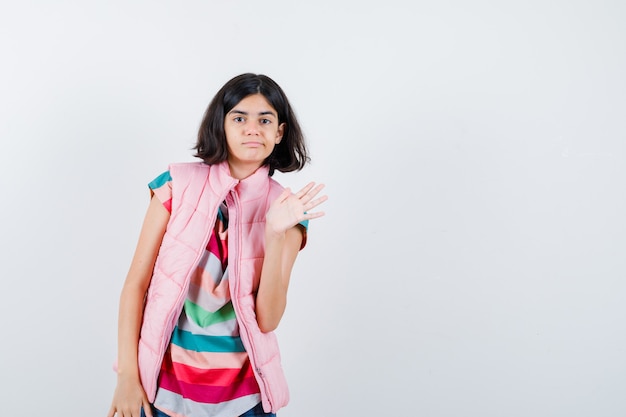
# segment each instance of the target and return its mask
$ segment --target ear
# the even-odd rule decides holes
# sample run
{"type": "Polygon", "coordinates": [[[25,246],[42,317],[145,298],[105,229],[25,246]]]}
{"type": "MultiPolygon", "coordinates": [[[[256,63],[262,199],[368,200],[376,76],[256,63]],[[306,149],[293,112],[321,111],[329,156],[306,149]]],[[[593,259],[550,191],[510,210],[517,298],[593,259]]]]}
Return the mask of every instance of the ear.
{"type": "Polygon", "coordinates": [[[285,123],[281,123],[278,128],[277,130],[275,144],[279,144],[281,142],[284,132],[286,124],[285,123]]]}

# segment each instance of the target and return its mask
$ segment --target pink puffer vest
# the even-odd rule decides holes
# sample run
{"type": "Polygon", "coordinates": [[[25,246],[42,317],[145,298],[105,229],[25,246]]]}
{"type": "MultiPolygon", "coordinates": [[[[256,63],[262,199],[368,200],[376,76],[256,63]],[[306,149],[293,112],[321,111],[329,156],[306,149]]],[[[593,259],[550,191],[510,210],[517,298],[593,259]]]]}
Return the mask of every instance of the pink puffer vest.
{"type": "Polygon", "coordinates": [[[229,240],[228,244],[230,291],[233,304],[240,326],[240,336],[248,354],[260,389],[265,412],[275,412],[289,402],[289,392],[281,364],[277,339],[273,332],[264,333],[260,331],[255,314],[255,293],[258,286],[264,255],[264,238],[265,216],[270,204],[284,189],[268,175],[268,169],[262,166],[252,176],[240,181],[231,177],[228,166],[226,162],[211,166],[200,162],[171,164],[169,168],[172,179],[172,208],[171,215],[156,262],[146,301],[139,343],[138,358],[141,381],[150,401],[154,401],[161,362],[183,305],[187,293],[191,275],[195,269],[206,247],[215,222],[219,204],[226,199],[229,212],[229,240]]]}

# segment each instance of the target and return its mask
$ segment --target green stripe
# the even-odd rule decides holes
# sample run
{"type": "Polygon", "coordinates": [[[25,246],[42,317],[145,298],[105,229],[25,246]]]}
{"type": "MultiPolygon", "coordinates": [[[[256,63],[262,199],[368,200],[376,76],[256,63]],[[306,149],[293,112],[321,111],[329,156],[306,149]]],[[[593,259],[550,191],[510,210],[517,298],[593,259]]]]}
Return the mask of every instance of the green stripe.
{"type": "Polygon", "coordinates": [[[211,312],[204,309],[198,305],[186,299],[184,307],[188,317],[196,324],[201,327],[205,327],[230,320],[235,319],[235,314],[233,306],[230,301],[217,311],[215,312],[211,312]]]}
{"type": "Polygon", "coordinates": [[[172,335],[171,343],[172,343],[185,349],[198,352],[244,352],[245,349],[241,341],[240,337],[224,336],[212,336],[192,334],[192,333],[180,329],[176,327],[172,335]]]}

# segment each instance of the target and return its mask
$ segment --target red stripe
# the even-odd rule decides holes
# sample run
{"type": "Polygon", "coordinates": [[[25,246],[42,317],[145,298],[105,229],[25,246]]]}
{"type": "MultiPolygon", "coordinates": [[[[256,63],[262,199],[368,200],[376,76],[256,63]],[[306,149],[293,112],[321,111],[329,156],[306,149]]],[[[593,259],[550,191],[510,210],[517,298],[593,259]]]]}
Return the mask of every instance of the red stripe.
{"type": "Polygon", "coordinates": [[[172,203],[172,199],[171,198],[164,202],[163,203],[164,207],[168,210],[167,211],[171,213],[172,209],[171,207],[172,203]]]}
{"type": "Polygon", "coordinates": [[[227,249],[227,241],[220,239],[218,241],[218,236],[220,236],[220,231],[223,227],[222,222],[218,220],[211,235],[206,249],[211,253],[215,255],[220,261],[222,265],[222,269],[225,270],[227,265],[228,254],[227,249]]]}
{"type": "Polygon", "coordinates": [[[216,386],[191,384],[177,380],[176,377],[166,372],[161,372],[159,383],[159,387],[196,402],[215,404],[232,400],[241,397],[261,392],[254,377],[247,377],[237,384],[233,384],[226,386],[216,386]]]}
{"type": "Polygon", "coordinates": [[[246,378],[254,376],[249,360],[246,360],[241,369],[232,368],[204,369],[184,364],[170,361],[169,356],[163,360],[162,371],[174,376],[180,381],[191,384],[221,386],[225,386],[240,382],[246,378]]]}

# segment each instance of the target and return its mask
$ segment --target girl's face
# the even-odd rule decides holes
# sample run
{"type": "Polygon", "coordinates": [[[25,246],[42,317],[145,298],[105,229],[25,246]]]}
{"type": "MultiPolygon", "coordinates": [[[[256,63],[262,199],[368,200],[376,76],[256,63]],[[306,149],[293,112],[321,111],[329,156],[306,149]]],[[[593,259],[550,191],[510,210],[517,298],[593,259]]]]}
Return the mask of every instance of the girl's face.
{"type": "Polygon", "coordinates": [[[260,167],[265,159],[270,155],[274,148],[281,140],[283,135],[285,123],[279,124],[277,113],[262,94],[253,94],[244,98],[225,115],[224,126],[228,150],[228,160],[232,176],[241,180],[250,175],[260,167]]]}

